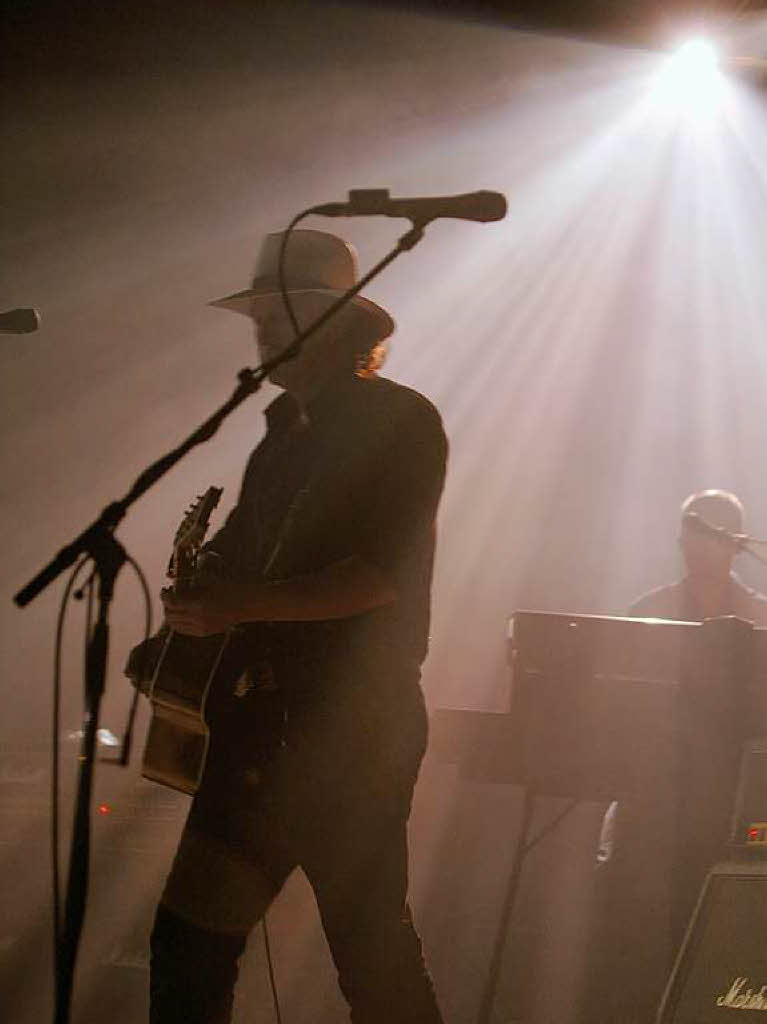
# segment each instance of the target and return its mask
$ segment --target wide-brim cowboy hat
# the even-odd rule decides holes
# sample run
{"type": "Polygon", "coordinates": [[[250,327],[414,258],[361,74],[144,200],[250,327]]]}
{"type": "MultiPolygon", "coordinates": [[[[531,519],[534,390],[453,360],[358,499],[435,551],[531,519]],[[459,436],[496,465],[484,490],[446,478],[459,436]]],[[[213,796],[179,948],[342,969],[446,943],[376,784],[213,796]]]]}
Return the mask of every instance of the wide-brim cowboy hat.
{"type": "MultiPolygon", "coordinates": [[[[302,298],[307,296],[324,295],[330,299],[339,297],[358,282],[358,273],[356,251],[348,242],[330,233],[314,230],[294,230],[288,240],[285,262],[285,278],[288,292],[295,307],[300,311],[302,298]]],[[[280,248],[284,232],[267,234],[263,240],[253,280],[249,288],[212,301],[209,305],[249,316],[258,308],[258,300],[279,296],[278,265],[280,248]]],[[[359,294],[350,299],[349,306],[368,320],[368,326],[377,341],[382,341],[395,330],[395,322],[387,311],[371,300],[359,294]]]]}

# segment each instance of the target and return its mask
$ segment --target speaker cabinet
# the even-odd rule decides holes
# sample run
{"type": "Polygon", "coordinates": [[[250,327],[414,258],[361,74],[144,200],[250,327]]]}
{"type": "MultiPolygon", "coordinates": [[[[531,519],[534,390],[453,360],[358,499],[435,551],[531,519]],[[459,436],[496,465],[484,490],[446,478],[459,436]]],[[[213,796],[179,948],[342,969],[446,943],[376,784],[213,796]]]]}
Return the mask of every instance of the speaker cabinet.
{"type": "Polygon", "coordinates": [[[761,1010],[767,1023],[767,859],[759,858],[748,862],[719,864],[710,873],[705,883],[656,1018],[656,1024],[720,1024],[727,1021],[750,1021],[761,1010]]]}

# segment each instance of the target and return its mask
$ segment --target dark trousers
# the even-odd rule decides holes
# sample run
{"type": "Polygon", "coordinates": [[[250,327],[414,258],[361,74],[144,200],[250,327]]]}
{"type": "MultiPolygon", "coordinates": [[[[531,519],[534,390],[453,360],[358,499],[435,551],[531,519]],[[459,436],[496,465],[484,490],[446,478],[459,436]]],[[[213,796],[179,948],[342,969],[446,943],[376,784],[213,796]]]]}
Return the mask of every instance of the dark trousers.
{"type": "Polygon", "coordinates": [[[441,1019],[407,903],[407,816],[422,748],[413,759],[378,757],[376,749],[391,752],[392,746],[378,742],[365,752],[326,729],[322,746],[298,743],[279,751],[263,771],[233,785],[231,776],[209,769],[192,807],[158,911],[152,936],[151,1024],[225,1024],[230,1021],[238,961],[251,929],[261,918],[291,872],[300,866],[312,885],[342,991],[350,1006],[353,1024],[439,1024],[441,1019]]]}

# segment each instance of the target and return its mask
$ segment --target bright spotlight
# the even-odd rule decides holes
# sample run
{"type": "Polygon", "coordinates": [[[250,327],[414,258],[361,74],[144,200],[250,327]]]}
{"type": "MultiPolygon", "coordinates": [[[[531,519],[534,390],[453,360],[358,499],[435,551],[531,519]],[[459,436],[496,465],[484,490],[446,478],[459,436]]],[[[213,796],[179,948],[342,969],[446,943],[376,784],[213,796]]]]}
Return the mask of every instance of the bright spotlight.
{"type": "Polygon", "coordinates": [[[705,120],[716,112],[720,102],[723,77],[719,68],[719,57],[712,43],[703,38],[695,38],[687,41],[666,59],[655,83],[654,96],[656,103],[670,111],[692,116],[694,120],[705,120]]]}
{"type": "Polygon", "coordinates": [[[689,40],[680,46],[672,56],[670,62],[677,74],[686,77],[691,80],[707,79],[716,74],[719,61],[717,52],[713,45],[705,39],[700,38],[689,40]]]}

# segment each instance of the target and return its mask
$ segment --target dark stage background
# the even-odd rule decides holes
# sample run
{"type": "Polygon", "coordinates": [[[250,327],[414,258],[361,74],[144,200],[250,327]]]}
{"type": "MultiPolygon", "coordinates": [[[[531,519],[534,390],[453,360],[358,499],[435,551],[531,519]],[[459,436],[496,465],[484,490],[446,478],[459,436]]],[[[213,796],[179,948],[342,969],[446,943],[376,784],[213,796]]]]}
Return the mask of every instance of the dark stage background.
{"type": "MultiPolygon", "coordinates": [[[[509,699],[505,620],[516,608],[619,614],[639,592],[675,577],[678,503],[692,490],[713,486],[735,490],[747,505],[747,530],[767,535],[767,486],[764,481],[767,290],[767,98],[744,77],[728,77],[702,107],[663,94],[661,48],[674,41],[669,26],[572,25],[495,5],[426,5],[421,9],[286,2],[278,4],[70,8],[68,16],[16,4],[7,19],[13,42],[4,69],[0,307],[38,306],[43,327],[27,337],[2,336],[2,700],[0,767],[2,890],[0,957],[8,1021],[37,1023],[50,1015],[47,763],[53,632],[61,581],[21,612],[10,597],[64,542],[230,392],[237,369],[256,360],[248,323],[204,304],[246,284],[261,237],[310,204],[343,199],[348,188],[389,187],[394,195],[447,194],[489,187],[508,194],[509,217],[493,225],[440,221],[369,290],[399,321],[386,373],[430,395],[442,412],[451,443],[449,478],[441,512],[431,651],[423,680],[430,705],[501,710],[509,699]]],[[[461,783],[452,768],[431,760],[421,776],[413,822],[413,902],[448,1021],[474,1021],[520,807],[515,787],[461,783]]],[[[185,811],[185,800],[140,782],[136,763],[128,770],[99,767],[94,844],[93,886],[77,988],[76,1020],[141,1021],[146,983],[144,947],[150,916],[185,811]]],[[[578,989],[599,806],[585,805],[534,853],[522,889],[495,1020],[566,1024],[578,989]]],[[[186,503],[211,483],[226,487],[221,517],[234,499],[245,457],[262,432],[260,412],[273,390],[241,407],[210,444],[187,459],[131,512],[118,534],[159,590],[173,529],[186,503]]],[[[272,911],[278,977],[288,1024],[344,1018],[308,888],[297,877],[272,911]]],[[[139,588],[127,571],[119,580],[104,725],[118,733],[131,695],[120,666],[143,626],[139,588]]],[[[65,790],[71,794],[80,706],[80,609],[75,609],[65,647],[65,790]]],[[[369,267],[407,226],[402,221],[315,222],[345,232],[369,267]]],[[[736,17],[733,9],[718,25],[734,53],[767,53],[767,21],[752,8],[736,17]]],[[[262,951],[256,935],[243,978],[237,1021],[271,1013],[262,951]]],[[[743,578],[767,590],[767,570],[744,563],[743,578]]]]}

